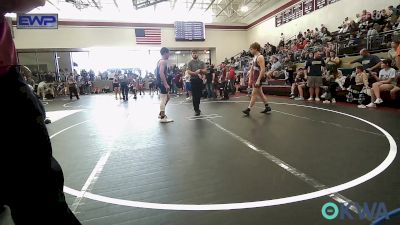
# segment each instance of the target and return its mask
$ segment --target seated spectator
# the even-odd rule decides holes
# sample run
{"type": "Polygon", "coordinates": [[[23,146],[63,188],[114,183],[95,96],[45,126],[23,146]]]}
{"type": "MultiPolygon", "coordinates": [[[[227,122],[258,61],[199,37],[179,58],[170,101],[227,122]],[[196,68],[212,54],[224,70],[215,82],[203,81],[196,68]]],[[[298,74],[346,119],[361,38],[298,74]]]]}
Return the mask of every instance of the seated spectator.
{"type": "Polygon", "coordinates": [[[327,76],[325,77],[329,84],[328,89],[324,96],[325,100],[326,99],[323,103],[328,104],[330,103],[335,104],[336,102],[337,93],[337,89],[339,88],[343,90],[344,88],[343,86],[345,82],[346,78],[347,77],[344,77],[341,71],[336,68],[338,67],[332,67],[328,72],[327,76]]]}
{"type": "Polygon", "coordinates": [[[338,68],[340,64],[340,59],[337,55],[335,51],[330,51],[329,56],[325,61],[327,65],[327,69],[330,70],[332,68],[338,68]]]}
{"type": "Polygon", "coordinates": [[[392,7],[394,6],[389,6],[388,9],[388,13],[390,16],[390,22],[394,24],[398,19],[400,15],[400,10],[396,8],[392,7]]]}
{"type": "Polygon", "coordinates": [[[286,56],[284,60],[284,63],[283,68],[284,66],[285,80],[291,85],[294,81],[294,73],[296,69],[296,65],[293,63],[293,59],[292,61],[289,56],[286,56]]]}
{"type": "Polygon", "coordinates": [[[272,56],[271,59],[272,59],[272,63],[270,71],[267,72],[267,77],[272,78],[272,77],[276,79],[283,79],[281,71],[282,67],[282,64],[281,64],[276,56],[272,56]]]}
{"type": "Polygon", "coordinates": [[[370,27],[367,33],[367,37],[373,37],[378,35],[378,31],[376,30],[376,26],[372,26],[374,27],[370,27]]]}
{"type": "Polygon", "coordinates": [[[297,34],[297,39],[299,39],[303,38],[303,36],[302,32],[299,32],[298,36],[297,34]]]}
{"type": "Polygon", "coordinates": [[[384,28],[383,31],[384,32],[388,32],[392,30],[393,30],[393,28],[391,24],[389,23],[387,23],[384,28]]]}
{"type": "Polygon", "coordinates": [[[357,62],[362,64],[365,71],[366,70],[368,72],[374,72],[378,73],[380,70],[381,65],[381,61],[379,57],[375,55],[370,54],[367,49],[366,50],[365,48],[360,51],[361,58],[354,60],[351,62],[350,63],[352,64],[357,62]]]}
{"type": "Polygon", "coordinates": [[[362,19],[365,19],[369,16],[367,15],[371,15],[371,13],[366,10],[363,10],[361,16],[362,19]]]}
{"type": "Polygon", "coordinates": [[[399,68],[400,70],[400,41],[398,40],[395,42],[399,45],[398,46],[396,50],[396,55],[395,59],[397,68],[399,68]]]}
{"type": "Polygon", "coordinates": [[[290,98],[293,99],[295,98],[295,100],[304,100],[304,94],[303,90],[306,86],[307,80],[306,74],[304,72],[304,68],[300,68],[297,70],[297,74],[295,78],[294,82],[291,87],[291,91],[290,98]],[[299,95],[296,99],[295,97],[295,91],[297,87],[299,94],[299,95]]]}
{"type": "Polygon", "coordinates": [[[356,19],[354,19],[354,21],[357,25],[361,20],[361,18],[360,14],[356,14],[356,19]]]}
{"type": "Polygon", "coordinates": [[[379,73],[379,77],[375,74],[377,73],[372,73],[372,74],[377,81],[377,82],[373,83],[371,91],[371,103],[366,106],[369,107],[376,107],[376,104],[380,104],[384,102],[381,98],[380,93],[384,91],[390,91],[396,87],[397,82],[395,78],[396,78],[396,70],[390,67],[392,63],[390,59],[386,59],[382,61],[381,68],[382,68],[379,73]]]}
{"type": "Polygon", "coordinates": [[[331,34],[326,27],[323,27],[321,31],[321,35],[320,37],[323,43],[324,41],[324,43],[331,40],[332,39],[331,34]]]}
{"type": "Polygon", "coordinates": [[[391,42],[391,48],[388,52],[388,60],[389,58],[392,62],[392,65],[390,65],[394,68],[400,69],[396,66],[396,58],[398,54],[396,53],[398,52],[396,52],[400,45],[400,40],[397,41],[395,41],[391,42]]]}
{"type": "Polygon", "coordinates": [[[355,33],[358,31],[359,31],[359,28],[353,19],[352,21],[350,21],[349,25],[348,32],[355,33]]]}
{"type": "Polygon", "coordinates": [[[368,75],[365,71],[363,66],[357,66],[356,69],[355,84],[350,86],[348,89],[349,92],[347,96],[347,101],[349,102],[353,102],[353,95],[357,95],[358,97],[357,99],[359,104],[357,108],[365,108],[367,107],[363,104],[365,100],[363,92],[364,90],[369,89],[368,75]]]}

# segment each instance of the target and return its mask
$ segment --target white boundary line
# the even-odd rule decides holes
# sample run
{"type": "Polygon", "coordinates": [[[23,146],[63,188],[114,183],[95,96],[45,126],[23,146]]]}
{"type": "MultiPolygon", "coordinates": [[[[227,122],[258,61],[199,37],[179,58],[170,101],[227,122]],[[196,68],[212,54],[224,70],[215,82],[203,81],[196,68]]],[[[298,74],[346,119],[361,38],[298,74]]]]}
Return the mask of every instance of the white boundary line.
{"type": "MultiPolygon", "coordinates": [[[[318,190],[322,190],[328,188],[328,187],[320,182],[301,171],[264,150],[260,149],[253,144],[249,141],[230,131],[210,119],[206,120],[218,128],[248,147],[249,148],[261,155],[294,176],[318,190]]],[[[335,193],[328,196],[339,203],[350,204],[349,209],[358,214],[359,214],[358,209],[354,205],[354,201],[338,193],[335,193]]]]}
{"type": "MultiPolygon", "coordinates": [[[[385,135],[390,145],[389,152],[384,161],[371,171],[355,179],[339,185],[321,190],[299,195],[275,199],[260,201],[238,203],[216,204],[206,204],[202,205],[186,204],[166,204],[132,201],[108,197],[86,192],[85,195],[86,198],[102,202],[124,206],[152,209],[190,211],[202,211],[225,210],[244,209],[266,207],[286,204],[308,200],[330,195],[346,190],[361,184],[377,176],[389,167],[396,157],[397,151],[397,145],[394,139],[387,131],[375,124],[366,120],[353,115],[328,109],[311,106],[286,103],[269,102],[273,104],[287,105],[315,109],[342,115],[361,121],[368,124],[377,129],[385,135]]],[[[80,196],[76,194],[81,192],[64,186],[65,193],[75,196],[80,196]]],[[[50,139],[61,133],[69,129],[86,122],[86,121],[71,126],[51,136],[50,139]]],[[[247,101],[225,101],[228,103],[249,102],[247,101]]]]}

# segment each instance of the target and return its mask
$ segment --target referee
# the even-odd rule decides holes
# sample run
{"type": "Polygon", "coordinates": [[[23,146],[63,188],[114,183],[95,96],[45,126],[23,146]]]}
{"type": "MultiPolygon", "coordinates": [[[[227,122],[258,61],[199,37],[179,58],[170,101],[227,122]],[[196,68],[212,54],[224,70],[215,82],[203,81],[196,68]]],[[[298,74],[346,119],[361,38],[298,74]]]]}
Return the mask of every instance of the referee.
{"type": "Polygon", "coordinates": [[[195,116],[199,116],[201,114],[200,105],[200,101],[202,93],[203,86],[203,82],[202,77],[207,71],[206,67],[204,62],[203,62],[198,59],[198,55],[196,51],[192,51],[192,59],[188,64],[187,71],[191,78],[190,82],[191,82],[192,93],[194,110],[195,112],[195,116]]]}

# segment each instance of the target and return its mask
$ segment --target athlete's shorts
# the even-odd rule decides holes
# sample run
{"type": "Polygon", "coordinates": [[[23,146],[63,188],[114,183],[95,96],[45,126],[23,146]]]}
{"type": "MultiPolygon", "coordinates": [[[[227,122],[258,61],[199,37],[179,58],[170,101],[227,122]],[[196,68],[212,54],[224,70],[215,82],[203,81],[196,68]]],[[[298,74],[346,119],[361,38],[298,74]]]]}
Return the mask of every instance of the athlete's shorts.
{"type": "Polygon", "coordinates": [[[119,83],[113,83],[113,89],[118,88],[120,87],[119,83]]]}
{"type": "Polygon", "coordinates": [[[322,77],[320,76],[308,76],[307,81],[307,86],[311,88],[315,88],[319,87],[323,85],[322,77]]]}
{"type": "Polygon", "coordinates": [[[192,91],[191,84],[190,82],[186,82],[185,85],[187,91],[192,91]]]}

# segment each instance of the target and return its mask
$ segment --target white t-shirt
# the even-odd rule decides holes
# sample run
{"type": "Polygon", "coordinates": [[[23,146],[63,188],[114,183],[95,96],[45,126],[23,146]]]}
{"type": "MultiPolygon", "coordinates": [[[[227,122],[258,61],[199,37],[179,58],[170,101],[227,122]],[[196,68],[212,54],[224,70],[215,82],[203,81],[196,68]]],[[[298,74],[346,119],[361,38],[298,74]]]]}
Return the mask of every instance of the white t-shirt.
{"type": "Polygon", "coordinates": [[[186,71],[185,74],[185,78],[184,76],[185,82],[190,82],[191,77],[189,73],[186,71]]]}
{"type": "Polygon", "coordinates": [[[392,68],[391,68],[387,70],[383,69],[381,69],[379,73],[379,78],[382,80],[388,80],[396,77],[396,70],[392,68]]]}

